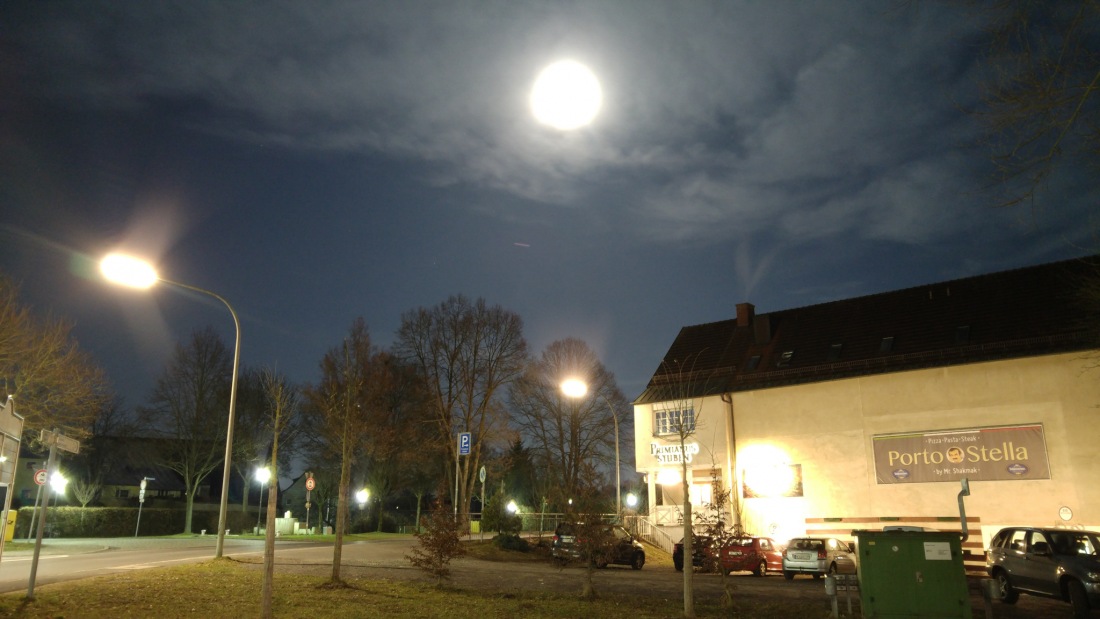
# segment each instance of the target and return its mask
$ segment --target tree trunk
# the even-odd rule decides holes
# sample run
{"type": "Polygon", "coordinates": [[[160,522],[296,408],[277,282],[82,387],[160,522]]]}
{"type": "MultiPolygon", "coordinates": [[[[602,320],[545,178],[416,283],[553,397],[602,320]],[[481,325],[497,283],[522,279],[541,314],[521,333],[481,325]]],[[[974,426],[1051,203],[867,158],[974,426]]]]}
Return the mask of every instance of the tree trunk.
{"type": "Polygon", "coordinates": [[[681,448],[681,464],[683,499],[683,584],[684,588],[683,595],[684,618],[692,619],[696,616],[694,607],[693,572],[694,564],[693,560],[694,546],[692,519],[693,519],[687,472],[687,460],[684,449],[685,439],[681,436],[680,444],[681,448]]]}
{"type": "Polygon", "coordinates": [[[186,493],[186,501],[185,516],[184,533],[189,534],[192,532],[192,521],[194,501],[194,489],[186,493]]]}

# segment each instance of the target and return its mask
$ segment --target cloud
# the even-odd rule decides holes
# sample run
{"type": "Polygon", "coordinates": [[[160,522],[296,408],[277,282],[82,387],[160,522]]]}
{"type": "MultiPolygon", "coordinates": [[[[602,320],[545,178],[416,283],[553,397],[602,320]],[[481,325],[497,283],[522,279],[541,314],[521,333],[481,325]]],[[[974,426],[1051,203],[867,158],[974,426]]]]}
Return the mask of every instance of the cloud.
{"type": "Polygon", "coordinates": [[[613,2],[586,4],[547,2],[282,2],[260,3],[61,3],[24,16],[18,34],[39,94],[103,108],[130,109],[173,102],[181,120],[206,131],[283,147],[380,155],[418,163],[425,178],[440,186],[469,186],[528,201],[583,208],[612,193],[623,220],[642,238],[657,242],[716,241],[774,227],[794,238],[843,234],[913,243],[958,224],[939,207],[972,184],[946,155],[968,136],[955,102],[970,99],[967,51],[961,45],[973,31],[948,8],[889,12],[878,2],[777,6],[756,2],[613,2]],[[536,124],[526,108],[528,90],[539,68],[564,56],[590,64],[604,84],[605,110],[590,128],[564,135],[536,124]]]}

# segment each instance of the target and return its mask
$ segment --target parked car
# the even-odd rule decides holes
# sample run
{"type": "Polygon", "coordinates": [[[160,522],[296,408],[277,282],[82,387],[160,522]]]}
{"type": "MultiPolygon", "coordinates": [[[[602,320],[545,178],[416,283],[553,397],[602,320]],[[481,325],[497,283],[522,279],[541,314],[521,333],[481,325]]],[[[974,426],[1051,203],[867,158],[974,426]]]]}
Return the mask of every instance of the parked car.
{"type": "MultiPolygon", "coordinates": [[[[645,550],[643,545],[622,526],[604,525],[609,538],[609,547],[593,561],[596,567],[603,568],[610,564],[628,565],[635,570],[641,570],[645,563],[645,550]]],[[[551,554],[554,558],[563,561],[582,559],[582,545],[578,543],[578,535],[584,531],[581,525],[570,523],[561,523],[556,528],[551,544],[551,554]]]]}
{"type": "Polygon", "coordinates": [[[1090,616],[1090,609],[1100,607],[1100,533],[1092,531],[1022,527],[1001,529],[992,539],[986,553],[986,564],[989,575],[998,582],[1001,601],[1013,605],[1022,593],[1059,599],[1071,603],[1075,617],[1084,618],[1090,616]]]}
{"type": "Polygon", "coordinates": [[[848,573],[856,573],[856,556],[852,549],[846,542],[833,538],[804,537],[791,539],[783,555],[782,568],[784,576],[787,580],[792,580],[797,573],[811,574],[816,580],[825,574],[848,573]]]}
{"type": "MultiPolygon", "coordinates": [[[[692,565],[705,570],[714,565],[713,556],[713,552],[711,546],[711,540],[709,536],[693,535],[692,552],[692,565]]],[[[684,550],[683,538],[679,542],[675,543],[672,556],[675,569],[682,572],[684,568],[684,550]]]]}
{"type": "Polygon", "coordinates": [[[783,556],[773,539],[766,537],[746,537],[733,540],[719,552],[719,565],[723,572],[727,575],[735,571],[750,571],[756,576],[765,576],[768,571],[780,572],[783,568],[783,556]]]}

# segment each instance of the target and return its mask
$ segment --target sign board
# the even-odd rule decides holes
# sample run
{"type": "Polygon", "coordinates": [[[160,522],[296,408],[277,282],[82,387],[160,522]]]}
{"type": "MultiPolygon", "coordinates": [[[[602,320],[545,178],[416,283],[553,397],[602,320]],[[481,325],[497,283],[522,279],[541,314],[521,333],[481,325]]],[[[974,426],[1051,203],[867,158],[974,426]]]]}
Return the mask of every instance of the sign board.
{"type": "Polygon", "coordinates": [[[43,443],[48,445],[55,444],[58,449],[78,455],[80,445],[79,441],[63,435],[59,433],[55,434],[52,431],[42,430],[40,434],[40,439],[43,443]]]}
{"type": "Polygon", "coordinates": [[[925,431],[902,434],[880,435],[872,437],[877,483],[885,484],[957,481],[966,478],[972,481],[989,481],[1051,479],[1042,424],[992,427],[939,431],[925,431]]]}
{"type": "Polygon", "coordinates": [[[472,435],[468,432],[463,432],[458,434],[458,439],[459,455],[470,455],[472,444],[472,435]]]}
{"type": "Polygon", "coordinates": [[[34,480],[37,485],[45,485],[48,478],[48,474],[46,469],[38,469],[34,475],[34,480]]]}
{"type": "Polygon", "coordinates": [[[484,484],[486,479],[486,468],[487,467],[483,466],[480,468],[479,475],[479,479],[480,483],[484,484]]]}
{"type": "Polygon", "coordinates": [[[315,487],[315,482],[314,478],[310,477],[309,479],[308,477],[305,483],[305,486],[308,491],[312,491],[315,487]]]}

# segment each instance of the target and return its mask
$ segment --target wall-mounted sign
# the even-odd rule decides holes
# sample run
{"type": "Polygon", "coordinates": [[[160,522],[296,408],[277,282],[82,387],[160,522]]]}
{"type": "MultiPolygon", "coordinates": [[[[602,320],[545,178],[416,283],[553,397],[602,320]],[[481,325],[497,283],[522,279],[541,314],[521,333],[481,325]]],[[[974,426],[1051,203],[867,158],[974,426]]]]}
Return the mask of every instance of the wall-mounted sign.
{"type": "Polygon", "coordinates": [[[660,464],[680,464],[684,462],[691,463],[694,455],[697,455],[700,451],[699,445],[693,442],[684,444],[683,450],[679,444],[666,445],[654,442],[651,445],[651,453],[660,464]]]}
{"type": "Polygon", "coordinates": [[[1050,478],[1044,434],[1042,424],[1023,425],[881,435],[872,437],[877,483],[884,484],[957,481],[965,477],[972,481],[988,481],[1050,478]]]}

